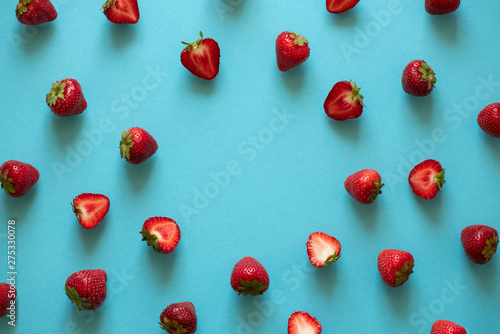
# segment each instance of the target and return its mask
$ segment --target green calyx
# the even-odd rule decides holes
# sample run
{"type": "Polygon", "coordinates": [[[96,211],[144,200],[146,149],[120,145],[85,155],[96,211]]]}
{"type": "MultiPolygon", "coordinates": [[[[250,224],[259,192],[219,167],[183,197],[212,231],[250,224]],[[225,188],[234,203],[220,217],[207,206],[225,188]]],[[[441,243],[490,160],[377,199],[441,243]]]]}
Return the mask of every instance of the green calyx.
{"type": "Polygon", "coordinates": [[[16,16],[19,17],[24,13],[28,11],[27,5],[33,1],[34,0],[20,0],[16,8],[16,16]]]}
{"type": "Polygon", "coordinates": [[[72,288],[67,285],[65,287],[66,296],[67,295],[71,301],[77,305],[79,311],[86,310],[90,310],[91,306],[87,299],[85,298],[80,297],[79,295],[74,288],[72,288]]]}
{"type": "Polygon", "coordinates": [[[395,274],[397,277],[395,284],[395,287],[397,287],[404,283],[408,278],[411,273],[413,273],[414,262],[412,261],[405,261],[403,265],[400,269],[399,271],[395,271],[395,274]]]}
{"type": "Polygon", "coordinates": [[[376,198],[378,195],[382,193],[381,189],[384,185],[383,183],[374,181],[375,188],[372,191],[367,200],[371,202],[373,202],[376,198]]]}
{"type": "Polygon", "coordinates": [[[237,290],[239,290],[238,295],[244,294],[242,295],[250,295],[254,296],[263,294],[263,291],[267,289],[267,286],[263,285],[262,282],[258,281],[255,279],[251,281],[242,279],[240,281],[240,285],[237,290]]]}
{"type": "Polygon", "coordinates": [[[121,157],[126,159],[129,160],[130,158],[130,149],[134,144],[135,143],[131,140],[132,134],[127,130],[126,130],[122,132],[122,135],[120,143],[120,153],[121,157]]]}
{"type": "Polygon", "coordinates": [[[187,51],[189,52],[193,49],[194,49],[198,48],[201,44],[203,40],[203,34],[200,30],[200,37],[199,39],[192,43],[181,42],[182,44],[187,45],[187,51]]]}
{"type": "Polygon", "coordinates": [[[485,258],[485,263],[491,260],[497,249],[498,243],[499,245],[499,240],[498,236],[495,235],[495,236],[486,240],[486,245],[482,252],[482,253],[485,258]]]}
{"type": "Polygon", "coordinates": [[[106,10],[110,7],[115,4],[116,0],[107,0],[103,5],[101,8],[101,10],[105,11],[106,10]]]}
{"type": "Polygon", "coordinates": [[[445,169],[442,170],[442,171],[437,174],[436,174],[434,182],[435,182],[439,190],[440,191],[441,191],[442,185],[446,182],[444,178],[445,174],[445,169]]]}
{"type": "Polygon", "coordinates": [[[359,102],[362,106],[364,105],[363,102],[364,97],[363,96],[360,92],[361,87],[358,87],[356,83],[354,83],[351,79],[350,83],[352,88],[351,97],[352,100],[355,101],[359,102]]]}
{"type": "Polygon", "coordinates": [[[425,61],[421,61],[421,68],[420,66],[418,70],[422,74],[421,81],[425,81],[428,82],[428,90],[430,90],[435,84],[437,80],[435,74],[435,73],[428,65],[425,61]]]}
{"type": "Polygon", "coordinates": [[[65,88],[66,86],[66,82],[58,81],[57,82],[52,84],[51,90],[46,94],[47,102],[50,106],[51,106],[55,105],[58,99],[64,99],[65,88]]]}
{"type": "Polygon", "coordinates": [[[72,208],[73,211],[78,219],[80,219],[81,214],[82,216],[82,211],[76,207],[74,200],[71,204],[72,208]]]}
{"type": "Polygon", "coordinates": [[[14,194],[15,192],[14,186],[13,183],[14,183],[13,179],[9,178],[8,177],[9,169],[6,169],[4,173],[0,173],[0,178],[1,188],[4,189],[7,194],[7,195],[14,194]]]}
{"type": "Polygon", "coordinates": [[[161,328],[166,331],[170,333],[173,333],[170,331],[175,330],[176,332],[174,333],[181,334],[185,333],[188,331],[183,326],[176,321],[174,320],[170,320],[166,317],[164,317],[163,322],[159,322],[161,328]]]}
{"type": "Polygon", "coordinates": [[[307,39],[303,36],[293,33],[295,32],[288,31],[289,35],[289,37],[293,39],[294,41],[294,45],[303,46],[304,44],[308,44],[308,43],[307,39]]]}
{"type": "Polygon", "coordinates": [[[140,233],[143,237],[142,241],[146,241],[148,245],[152,247],[155,251],[160,252],[161,248],[158,244],[157,242],[158,238],[156,235],[152,234],[147,230],[143,228],[141,232],[140,233]]]}
{"type": "Polygon", "coordinates": [[[328,258],[325,262],[325,266],[337,261],[341,256],[341,254],[337,254],[337,252],[335,252],[332,256],[328,257],[328,258]]]}

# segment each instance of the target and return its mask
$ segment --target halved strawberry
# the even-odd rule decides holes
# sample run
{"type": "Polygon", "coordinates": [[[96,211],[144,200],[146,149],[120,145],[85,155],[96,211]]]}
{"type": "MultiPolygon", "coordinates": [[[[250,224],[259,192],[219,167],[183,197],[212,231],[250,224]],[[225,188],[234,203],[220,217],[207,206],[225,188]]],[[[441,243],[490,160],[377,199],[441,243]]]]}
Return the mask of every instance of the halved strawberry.
{"type": "Polygon", "coordinates": [[[142,231],[140,232],[143,237],[142,241],[147,241],[147,244],[153,248],[156,251],[163,254],[170,253],[175,249],[179,242],[181,237],[181,232],[176,222],[170,218],[164,217],[153,217],[146,220],[143,225],[142,231]]]}
{"type": "Polygon", "coordinates": [[[352,81],[340,81],[335,84],[329,93],[324,103],[324,109],[328,117],[332,118],[339,121],[343,121],[347,119],[357,118],[363,113],[363,95],[360,94],[360,88],[352,81]]]}
{"type": "Polygon", "coordinates": [[[327,9],[330,13],[334,13],[336,14],[345,12],[351,9],[357,5],[360,0],[326,0],[326,5],[327,9]]]}
{"type": "Polygon", "coordinates": [[[108,19],[110,21],[117,24],[133,24],[137,23],[140,17],[139,11],[138,4],[137,0],[107,0],[101,8],[108,19]]]}
{"type": "Polygon", "coordinates": [[[442,186],[446,181],[444,180],[445,170],[438,161],[430,159],[420,163],[413,168],[409,175],[409,183],[414,193],[418,196],[425,199],[433,199],[442,188],[442,186]]]}
{"type": "Polygon", "coordinates": [[[86,229],[91,229],[98,225],[104,218],[108,212],[110,207],[110,202],[108,197],[104,195],[98,194],[84,193],[79,195],[73,199],[72,207],[75,214],[77,218],[79,223],[86,229]]]}
{"type": "Polygon", "coordinates": [[[306,244],[307,246],[307,253],[310,261],[313,266],[319,268],[324,267],[324,266],[336,261],[340,258],[341,254],[341,245],[339,241],[334,237],[325,233],[321,232],[315,232],[310,234],[309,238],[306,244]]]}
{"type": "Polygon", "coordinates": [[[203,79],[210,80],[214,79],[217,75],[219,71],[220,57],[220,49],[218,43],[214,40],[210,38],[204,38],[202,33],[200,30],[200,38],[195,42],[191,43],[181,42],[187,46],[181,51],[181,62],[185,68],[189,70],[193,74],[203,79]]]}
{"type": "Polygon", "coordinates": [[[317,319],[306,312],[301,311],[297,311],[290,316],[288,320],[288,334],[319,334],[322,332],[322,328],[321,324],[317,319]]]}

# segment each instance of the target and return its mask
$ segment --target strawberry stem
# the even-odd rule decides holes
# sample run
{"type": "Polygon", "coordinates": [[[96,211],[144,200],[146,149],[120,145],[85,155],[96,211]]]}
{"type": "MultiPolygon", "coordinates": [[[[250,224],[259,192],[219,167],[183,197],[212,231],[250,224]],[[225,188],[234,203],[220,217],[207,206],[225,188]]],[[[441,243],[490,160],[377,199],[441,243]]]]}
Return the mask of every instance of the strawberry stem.
{"type": "Polygon", "coordinates": [[[90,303],[88,302],[86,298],[80,297],[79,295],[74,288],[72,288],[67,285],[65,287],[66,296],[67,295],[71,301],[77,305],[79,311],[84,310],[89,310],[91,307],[90,303]]]}
{"type": "Polygon", "coordinates": [[[434,181],[436,184],[440,192],[443,184],[447,182],[444,179],[445,173],[445,169],[444,169],[437,174],[436,175],[434,181]]]}
{"type": "Polygon", "coordinates": [[[133,147],[134,143],[131,139],[131,135],[130,131],[126,130],[122,132],[122,138],[120,142],[120,154],[123,159],[124,156],[127,160],[130,159],[130,148],[133,147]]]}
{"type": "Polygon", "coordinates": [[[425,61],[421,61],[421,67],[418,68],[419,72],[423,74],[422,75],[421,81],[427,81],[428,83],[428,90],[430,90],[435,84],[437,80],[435,76],[435,72],[431,69],[425,61]]]}
{"type": "Polygon", "coordinates": [[[369,197],[368,196],[368,201],[369,201],[373,202],[376,198],[378,195],[382,193],[381,189],[384,185],[383,183],[374,181],[375,188],[372,191],[369,197]]]}
{"type": "Polygon", "coordinates": [[[8,179],[9,169],[7,169],[4,173],[0,173],[0,178],[1,188],[4,189],[8,196],[9,195],[15,193],[15,190],[13,184],[14,183],[13,179],[9,178],[8,179]]]}
{"type": "Polygon", "coordinates": [[[195,41],[196,42],[191,43],[187,43],[182,41],[181,43],[185,45],[187,45],[187,49],[189,53],[192,49],[195,49],[200,46],[203,40],[203,34],[200,30],[200,38],[195,41]]]}
{"type": "Polygon", "coordinates": [[[351,99],[358,102],[363,106],[364,105],[363,102],[364,97],[363,96],[360,92],[361,87],[358,87],[356,83],[351,80],[350,83],[352,88],[351,99]]]}
{"type": "Polygon", "coordinates": [[[308,42],[306,38],[305,37],[298,34],[293,33],[295,32],[288,31],[289,35],[290,38],[294,39],[294,45],[303,46],[304,44],[308,44],[308,42]]]}
{"type": "Polygon", "coordinates": [[[499,239],[497,235],[493,237],[486,240],[486,247],[483,249],[482,254],[484,255],[485,259],[485,263],[491,260],[497,249],[498,243],[499,245],[499,239]]]}
{"type": "Polygon", "coordinates": [[[52,84],[51,90],[46,94],[47,102],[50,106],[51,106],[55,105],[58,99],[64,99],[64,97],[66,82],[62,82],[58,81],[57,82],[52,84]]]}

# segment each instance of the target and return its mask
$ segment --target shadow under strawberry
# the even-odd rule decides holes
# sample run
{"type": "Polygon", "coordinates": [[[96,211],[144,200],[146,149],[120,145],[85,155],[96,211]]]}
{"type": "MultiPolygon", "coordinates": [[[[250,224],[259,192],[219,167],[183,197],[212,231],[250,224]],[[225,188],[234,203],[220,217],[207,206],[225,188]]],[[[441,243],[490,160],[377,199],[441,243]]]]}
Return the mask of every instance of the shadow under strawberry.
{"type": "Polygon", "coordinates": [[[111,27],[107,23],[105,26],[106,31],[105,35],[110,36],[111,40],[111,44],[115,49],[120,49],[129,45],[133,45],[133,43],[136,37],[137,33],[138,26],[134,25],[124,24],[112,24],[111,27]],[[111,30],[111,33],[108,31],[111,30]]]}
{"type": "MultiPolygon", "coordinates": [[[[342,266],[337,263],[333,263],[314,271],[310,275],[313,276],[317,283],[319,290],[322,294],[322,298],[327,298],[331,301],[334,296],[335,290],[338,285],[336,283],[339,275],[337,271],[342,270],[342,266]]],[[[342,261],[341,257],[338,261],[342,261]]]]}
{"type": "MultiPolygon", "coordinates": [[[[40,186],[40,180],[39,180],[28,193],[19,198],[14,198],[6,195],[3,189],[0,190],[3,192],[2,197],[4,197],[4,205],[5,211],[4,215],[6,219],[12,219],[20,223],[25,223],[25,218],[29,213],[37,195],[37,190],[40,186]]],[[[40,178],[43,176],[40,174],[40,178]]]]}
{"type": "Polygon", "coordinates": [[[302,64],[291,69],[285,72],[279,72],[278,75],[280,75],[283,83],[286,88],[293,93],[299,93],[302,89],[304,85],[305,78],[305,72],[308,70],[303,67],[307,66],[307,61],[302,64]]]}
{"type": "MultiPolygon", "coordinates": [[[[428,125],[432,123],[435,112],[434,111],[434,105],[432,93],[429,95],[424,97],[420,97],[408,95],[406,97],[406,103],[411,111],[413,115],[421,124],[428,125]]],[[[400,111],[404,113],[404,110],[400,111]]]]}
{"type": "Polygon", "coordinates": [[[219,73],[217,78],[216,78],[212,80],[208,80],[202,79],[192,75],[184,75],[188,77],[186,78],[189,83],[189,89],[195,93],[207,95],[213,95],[214,92],[216,88],[217,82],[217,81],[221,80],[220,77],[223,76],[219,73]]]}
{"type": "Polygon", "coordinates": [[[126,175],[127,183],[133,195],[137,196],[141,196],[147,187],[149,183],[154,170],[156,165],[155,160],[154,154],[151,158],[141,164],[133,165],[123,161],[123,163],[126,175]]]}
{"type": "MultiPolygon", "coordinates": [[[[489,262],[481,265],[472,262],[467,257],[462,248],[460,256],[462,257],[462,261],[468,263],[464,266],[467,267],[468,275],[473,277],[474,281],[464,281],[463,283],[469,289],[473,287],[474,291],[478,291],[485,296],[491,296],[497,294],[500,289],[498,283],[499,274],[499,270],[500,266],[496,262],[500,260],[500,258],[495,258],[500,254],[495,254],[489,262]]],[[[460,236],[457,237],[460,243],[460,236]]]]}
{"type": "Polygon", "coordinates": [[[329,15],[331,18],[330,22],[335,26],[338,27],[350,29],[351,28],[358,26],[359,17],[358,13],[358,9],[354,8],[353,9],[343,13],[337,14],[328,13],[328,12],[325,8],[325,15],[329,15]]]}
{"type": "MultiPolygon", "coordinates": [[[[325,117],[325,121],[328,122],[329,127],[333,129],[335,135],[340,135],[346,139],[354,141],[359,139],[361,135],[362,119],[349,119],[344,121],[340,121],[332,120],[326,117],[325,117]]],[[[322,116],[326,115],[324,114],[324,112],[322,116]]],[[[363,134],[366,136],[366,133],[363,134]]],[[[362,118],[363,116],[359,117],[362,118]]]]}
{"type": "Polygon", "coordinates": [[[456,12],[444,15],[428,15],[428,19],[432,25],[434,33],[440,38],[442,42],[451,44],[455,44],[458,40],[458,33],[460,17],[460,9],[456,12]]]}
{"type": "MultiPolygon", "coordinates": [[[[81,133],[82,128],[85,122],[85,115],[78,115],[71,117],[60,117],[52,115],[51,114],[50,110],[47,106],[46,109],[48,116],[51,120],[52,130],[54,140],[61,148],[65,148],[68,146],[72,146],[76,139],[81,133]]],[[[84,136],[81,140],[87,140],[84,136]]]]}
{"type": "Polygon", "coordinates": [[[72,332],[93,333],[101,333],[101,329],[102,317],[106,317],[107,309],[108,308],[107,303],[110,301],[108,297],[101,307],[96,310],[78,311],[78,308],[73,304],[69,302],[67,296],[62,292],[63,297],[65,297],[65,301],[67,304],[65,308],[66,316],[62,317],[60,325],[54,324],[52,325],[54,332],[67,332],[70,327],[72,332]],[[73,324],[69,323],[73,322],[73,324]]]}
{"type": "Polygon", "coordinates": [[[490,152],[489,156],[490,158],[495,160],[497,164],[499,164],[500,166],[500,138],[496,138],[488,135],[486,134],[481,130],[480,131],[479,126],[477,131],[479,136],[483,137],[481,141],[483,145],[490,152]]]}
{"type": "MultiPolygon", "coordinates": [[[[381,201],[382,199],[377,198],[374,202],[368,205],[361,204],[355,201],[346,194],[346,201],[349,201],[353,212],[354,212],[358,219],[357,220],[362,222],[365,228],[370,229],[375,229],[379,224],[379,216],[380,210],[378,207],[382,204],[377,201],[381,201]]],[[[383,196],[383,192],[382,194],[378,196],[383,196]]]]}
{"type": "Polygon", "coordinates": [[[101,239],[104,237],[106,229],[110,219],[108,218],[113,214],[110,211],[103,220],[99,224],[99,225],[91,229],[86,229],[81,226],[75,220],[76,227],[79,231],[80,237],[81,242],[86,251],[91,252],[96,248],[96,244],[100,243],[101,239]]]}
{"type": "MultiPolygon", "coordinates": [[[[442,209],[443,205],[443,196],[446,196],[445,192],[446,190],[444,185],[443,190],[438,193],[435,198],[428,200],[421,198],[417,196],[412,193],[413,198],[421,212],[424,213],[427,218],[431,221],[438,224],[441,220],[443,211],[442,209]]],[[[410,191],[411,193],[411,188],[410,191]]]]}
{"type": "MultiPolygon", "coordinates": [[[[166,291],[171,288],[166,283],[170,282],[171,277],[175,275],[175,267],[177,260],[177,256],[180,251],[182,251],[182,239],[178,245],[175,250],[170,253],[166,254],[162,254],[155,251],[150,247],[146,245],[146,242],[144,241],[142,246],[147,253],[147,256],[151,265],[147,267],[152,271],[153,271],[152,276],[158,281],[158,285],[155,290],[162,289],[166,291]]],[[[140,234],[138,233],[139,242],[140,240],[140,234]]]]}
{"type": "Polygon", "coordinates": [[[55,29],[53,24],[44,24],[40,25],[34,26],[19,25],[16,39],[20,37],[19,45],[22,46],[18,49],[25,52],[29,55],[35,57],[39,51],[47,47],[47,43],[52,37],[54,35],[55,29]]]}
{"type": "Polygon", "coordinates": [[[393,313],[403,317],[408,315],[408,313],[410,310],[410,305],[412,305],[412,295],[415,287],[410,286],[412,278],[411,276],[408,281],[398,287],[387,287],[381,280],[381,289],[385,290],[384,293],[388,302],[386,303],[380,303],[380,305],[390,305],[391,309],[391,313],[393,313]]]}

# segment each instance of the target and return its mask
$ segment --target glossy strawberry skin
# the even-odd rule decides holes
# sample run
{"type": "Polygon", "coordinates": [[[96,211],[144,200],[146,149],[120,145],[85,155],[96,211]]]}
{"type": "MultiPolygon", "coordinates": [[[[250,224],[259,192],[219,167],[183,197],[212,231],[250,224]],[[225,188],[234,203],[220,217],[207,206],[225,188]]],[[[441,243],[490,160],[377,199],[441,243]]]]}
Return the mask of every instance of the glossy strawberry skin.
{"type": "Polygon", "coordinates": [[[497,249],[499,241],[497,230],[489,226],[483,225],[471,225],[464,228],[461,233],[461,239],[462,245],[467,256],[471,261],[477,264],[485,264],[491,260],[497,249]]]}
{"type": "Polygon", "coordinates": [[[188,45],[182,50],[180,59],[183,66],[194,75],[205,80],[212,80],[219,74],[220,60],[220,49],[218,44],[214,39],[208,38],[204,38],[202,33],[200,30],[200,38],[196,41],[192,43],[182,43],[188,45]]]}
{"type": "Polygon", "coordinates": [[[36,168],[29,164],[14,160],[8,160],[0,166],[0,177],[1,187],[9,196],[17,198],[22,196],[29,192],[39,179],[39,173],[36,168]]]}
{"type": "Polygon", "coordinates": [[[337,14],[343,13],[353,8],[358,4],[360,0],[326,0],[326,5],[328,12],[332,13],[337,14]]]}
{"type": "Polygon", "coordinates": [[[287,71],[303,63],[307,60],[310,55],[310,48],[307,40],[302,36],[296,34],[290,31],[285,31],[277,36],[275,50],[276,48],[277,65],[279,70],[283,72],[287,71]]]}
{"type": "Polygon", "coordinates": [[[84,310],[94,310],[100,307],[106,299],[107,291],[107,275],[105,271],[101,269],[95,270],[81,270],[70,275],[66,281],[65,290],[68,297],[71,301],[77,305],[79,311],[84,310]]]}
{"type": "Polygon", "coordinates": [[[254,295],[260,295],[267,291],[269,286],[269,276],[265,268],[257,260],[252,257],[245,257],[237,263],[233,269],[230,282],[233,289],[235,291],[239,294],[256,296],[254,295]]]}
{"type": "Polygon", "coordinates": [[[46,103],[54,114],[58,116],[64,117],[82,114],[87,107],[87,103],[83,94],[81,86],[76,79],[67,78],[52,84],[51,90],[49,92],[46,96],[46,103]]]}
{"type": "Polygon", "coordinates": [[[457,324],[450,321],[444,320],[437,320],[433,325],[431,329],[431,334],[467,334],[465,328],[457,324]]]}
{"type": "Polygon", "coordinates": [[[409,63],[405,68],[403,72],[402,80],[402,84],[403,90],[407,93],[411,95],[420,97],[429,95],[432,91],[436,82],[436,77],[434,72],[426,62],[422,60],[414,60],[409,63]]]}
{"type": "Polygon", "coordinates": [[[180,333],[185,334],[192,334],[196,332],[197,326],[197,317],[194,305],[190,302],[183,302],[181,303],[175,303],[171,304],[164,309],[161,314],[159,323],[162,329],[171,334],[176,334],[180,333]]]}
{"type": "Polygon", "coordinates": [[[428,14],[435,15],[441,15],[448,14],[455,11],[459,8],[460,4],[460,0],[425,0],[425,9],[428,14]]]}
{"type": "Polygon", "coordinates": [[[388,249],[381,251],[378,257],[378,268],[382,279],[389,287],[397,287],[402,285],[406,282],[413,271],[414,263],[413,256],[409,253],[410,252],[392,249],[388,249]]]}
{"type": "Polygon", "coordinates": [[[346,190],[354,199],[360,203],[365,204],[370,204],[374,202],[378,195],[382,193],[381,189],[384,185],[381,180],[380,174],[376,171],[371,169],[365,169],[357,172],[351,175],[345,180],[344,185],[346,190]]]}
{"type": "Polygon", "coordinates": [[[478,115],[477,120],[478,124],[483,131],[491,136],[496,138],[500,138],[500,103],[492,103],[485,107],[478,115]]]}
{"type": "Polygon", "coordinates": [[[9,285],[11,284],[1,282],[3,283],[0,283],[0,318],[4,317],[9,312],[8,308],[11,307],[11,302],[15,300],[17,295],[17,292],[14,286],[9,285]]]}
{"type": "Polygon", "coordinates": [[[48,0],[20,0],[16,8],[16,14],[18,21],[26,25],[38,25],[55,20],[57,17],[57,13],[52,3],[48,0]]]}
{"type": "Polygon", "coordinates": [[[134,127],[122,132],[122,138],[120,142],[120,153],[122,158],[125,158],[126,161],[132,164],[138,164],[142,163],[154,155],[158,148],[158,145],[155,139],[145,130],[138,127],[134,127]]]}

